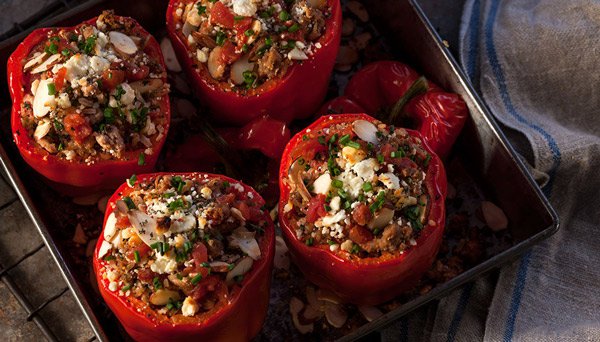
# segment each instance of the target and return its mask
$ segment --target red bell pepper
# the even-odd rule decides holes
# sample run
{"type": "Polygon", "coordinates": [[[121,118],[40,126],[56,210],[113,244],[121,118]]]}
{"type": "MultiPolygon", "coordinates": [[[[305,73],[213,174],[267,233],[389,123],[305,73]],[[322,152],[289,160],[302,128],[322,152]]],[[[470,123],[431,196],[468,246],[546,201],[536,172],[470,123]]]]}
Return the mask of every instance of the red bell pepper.
{"type": "MultiPolygon", "coordinates": [[[[62,28],[41,28],[34,31],[26,37],[9,58],[7,67],[9,88],[13,103],[11,118],[11,122],[13,137],[19,151],[24,159],[31,167],[51,181],[57,183],[62,190],[79,192],[84,188],[89,191],[93,188],[112,188],[133,173],[149,172],[153,169],[166,138],[170,120],[170,104],[168,96],[163,96],[159,101],[159,112],[155,114],[164,116],[163,133],[159,139],[152,139],[152,152],[141,157],[145,149],[125,151],[119,160],[97,160],[92,163],[73,162],[49,153],[38,145],[36,141],[28,134],[21,121],[21,105],[25,95],[29,91],[23,86],[29,83],[29,75],[23,72],[23,67],[31,51],[41,43],[48,40],[50,34],[57,32],[62,28]]],[[[153,37],[131,18],[122,18],[133,23],[133,32],[147,40],[143,51],[161,65],[166,71],[160,47],[153,37]]],[[[73,137],[74,141],[90,134],[88,124],[82,126],[81,115],[74,114],[65,118],[65,128],[82,133],[73,137]]],[[[62,29],[74,30],[84,25],[95,25],[97,18],[93,18],[77,26],[62,29]]],[[[142,76],[138,73],[127,76],[128,80],[135,80],[142,76]]],[[[126,76],[114,74],[114,78],[123,81],[126,76]]],[[[167,83],[166,72],[161,79],[163,83],[167,83]]],[[[109,85],[103,84],[104,88],[109,85]]]]}
{"type": "MultiPolygon", "coordinates": [[[[326,30],[318,40],[320,47],[306,60],[291,65],[283,77],[268,81],[254,89],[250,89],[246,95],[232,90],[227,82],[220,82],[213,79],[204,65],[198,66],[188,54],[197,52],[188,50],[187,41],[181,32],[177,19],[176,10],[180,3],[194,3],[194,0],[170,0],[167,12],[167,30],[177,56],[185,71],[190,77],[196,93],[200,100],[211,109],[212,116],[219,122],[241,126],[258,117],[266,115],[279,121],[290,122],[295,119],[307,118],[317,110],[325,97],[341,39],[341,6],[339,0],[326,0],[332,14],[326,19],[326,30]]],[[[235,52],[232,44],[224,44],[227,51],[231,50],[227,58],[236,61],[242,54],[235,52]]],[[[233,16],[229,9],[217,2],[214,7],[229,14],[218,16],[224,20],[233,16]]],[[[219,21],[220,25],[227,27],[227,23],[219,21]]]]}
{"type": "Polygon", "coordinates": [[[216,128],[217,135],[211,134],[200,134],[192,136],[171,153],[167,153],[166,165],[168,170],[176,172],[187,171],[203,171],[212,172],[220,164],[225,164],[227,174],[233,177],[238,178],[258,189],[268,203],[276,203],[278,196],[278,171],[282,153],[291,135],[286,123],[264,117],[260,117],[253,120],[241,128],[233,127],[216,128]],[[267,175],[264,169],[256,170],[257,165],[262,165],[254,155],[245,156],[253,151],[257,151],[266,157],[267,175]],[[225,145],[220,142],[220,138],[224,139],[225,145]]]}
{"type": "MultiPolygon", "coordinates": [[[[322,117],[292,138],[283,154],[280,172],[280,185],[279,220],[283,235],[288,247],[292,258],[308,280],[320,287],[331,290],[347,302],[370,305],[378,304],[390,299],[412,288],[430,267],[436,255],[442,240],[445,222],[445,202],[447,184],[444,167],[441,161],[424,140],[421,147],[432,156],[426,167],[425,185],[428,198],[428,213],[415,245],[405,250],[400,254],[386,254],[379,257],[352,258],[350,253],[336,251],[332,252],[327,244],[309,245],[297,237],[297,226],[292,210],[288,209],[292,189],[298,186],[290,184],[289,169],[295,161],[302,157],[304,163],[310,164],[316,153],[326,151],[328,146],[317,141],[318,135],[323,129],[339,123],[351,123],[357,120],[364,120],[374,123],[380,122],[365,114],[341,114],[322,117]]],[[[306,216],[308,222],[324,215],[327,211],[322,209],[325,199],[323,195],[318,195],[311,198],[306,216]]],[[[357,238],[372,238],[371,232],[364,228],[350,231],[350,239],[353,234],[358,234],[357,238]]],[[[411,137],[416,137],[422,140],[419,131],[406,130],[411,137]]],[[[325,135],[324,141],[328,141],[329,136],[325,135]]],[[[385,157],[390,158],[390,152],[385,157]]]]}
{"type": "MultiPolygon", "coordinates": [[[[104,228],[101,234],[93,256],[93,266],[98,284],[99,291],[106,303],[132,338],[138,341],[186,341],[199,339],[209,341],[246,341],[257,335],[261,329],[268,309],[271,275],[275,245],[274,227],[268,212],[263,210],[244,212],[251,209],[240,206],[240,210],[250,223],[265,221],[264,233],[258,242],[262,257],[253,263],[251,270],[245,274],[243,280],[228,293],[220,277],[205,273],[193,293],[197,296],[202,296],[212,288],[219,301],[214,306],[223,305],[215,311],[209,311],[193,317],[182,317],[176,322],[164,315],[160,315],[146,303],[136,297],[109,290],[110,282],[104,275],[107,262],[104,258],[98,258],[104,239],[104,228]]],[[[261,208],[264,204],[263,198],[250,187],[225,176],[199,173],[179,173],[173,174],[198,180],[217,180],[226,181],[235,189],[239,183],[244,191],[235,190],[235,200],[245,201],[249,199],[256,205],[252,208],[261,208]]],[[[118,188],[109,200],[103,226],[105,227],[111,213],[118,211],[117,202],[132,192],[132,188],[126,183],[118,188]]],[[[202,242],[191,251],[195,264],[207,260],[207,250],[202,242]]],[[[152,181],[159,176],[170,175],[166,173],[155,173],[137,176],[137,182],[152,181]]],[[[143,244],[136,258],[144,258],[150,248],[143,244]]],[[[137,278],[151,277],[138,271],[137,278]]],[[[117,226],[124,224],[117,221],[117,226]]]]}
{"type": "Polygon", "coordinates": [[[421,77],[418,73],[403,63],[392,61],[380,61],[369,64],[357,72],[348,83],[344,95],[327,102],[320,110],[320,114],[343,113],[366,113],[373,115],[386,122],[419,131],[432,149],[441,157],[446,157],[462,129],[468,115],[468,108],[459,95],[446,92],[431,82],[426,83],[426,92],[408,94],[408,90],[421,77]],[[392,109],[400,112],[391,114],[400,116],[391,119],[385,111],[401,101],[409,100],[392,109]]]}

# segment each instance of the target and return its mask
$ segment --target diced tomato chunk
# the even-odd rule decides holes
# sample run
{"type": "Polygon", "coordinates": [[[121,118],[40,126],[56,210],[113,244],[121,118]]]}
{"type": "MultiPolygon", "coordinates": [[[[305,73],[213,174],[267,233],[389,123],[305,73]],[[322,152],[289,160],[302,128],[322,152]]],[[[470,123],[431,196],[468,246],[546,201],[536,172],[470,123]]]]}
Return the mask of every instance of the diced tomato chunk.
{"type": "Polygon", "coordinates": [[[245,220],[249,220],[250,218],[250,208],[246,202],[244,201],[237,201],[234,205],[234,207],[238,209],[241,213],[245,220]]]}
{"type": "Polygon", "coordinates": [[[228,65],[239,59],[240,55],[236,53],[235,48],[235,46],[230,41],[226,41],[223,46],[222,46],[220,59],[226,64],[228,65]]]}
{"type": "Polygon", "coordinates": [[[210,12],[210,20],[212,24],[216,24],[221,26],[225,28],[229,28],[230,29],[234,27],[234,23],[235,21],[234,16],[230,9],[221,2],[217,1],[213,6],[210,12]]]}
{"type": "Polygon", "coordinates": [[[137,65],[132,64],[128,64],[126,70],[126,77],[128,81],[137,81],[145,79],[149,74],[150,70],[148,66],[144,65],[139,66],[137,65]]]}
{"type": "Polygon", "coordinates": [[[149,268],[142,268],[137,271],[137,275],[138,279],[144,282],[151,282],[158,274],[154,272],[149,268]]]}
{"type": "Polygon", "coordinates": [[[203,263],[208,261],[208,255],[206,246],[202,243],[200,242],[195,245],[193,250],[192,251],[192,255],[194,262],[195,265],[199,265],[203,263]]]}
{"type": "Polygon", "coordinates": [[[54,77],[54,82],[56,90],[58,91],[62,90],[62,89],[64,85],[65,77],[67,70],[65,67],[63,67],[59,69],[54,77]]]}
{"type": "Polygon", "coordinates": [[[371,219],[372,218],[372,214],[369,208],[366,204],[362,203],[360,203],[353,209],[352,213],[352,217],[356,223],[363,226],[367,224],[371,219]]]}
{"type": "Polygon", "coordinates": [[[199,302],[203,300],[209,292],[215,291],[218,287],[218,285],[222,282],[219,277],[214,275],[209,275],[211,276],[204,277],[195,287],[192,291],[191,295],[193,299],[197,302],[199,302]]]}
{"type": "Polygon", "coordinates": [[[307,207],[306,220],[309,223],[314,223],[317,219],[326,215],[327,213],[324,207],[325,201],[325,195],[319,194],[311,199],[307,207]]]}
{"type": "Polygon", "coordinates": [[[89,137],[92,132],[92,128],[82,115],[76,113],[72,113],[65,116],[64,121],[64,126],[67,132],[73,139],[76,143],[81,144],[89,137]]]}
{"type": "Polygon", "coordinates": [[[365,243],[373,239],[373,235],[369,230],[362,226],[354,226],[350,229],[349,236],[350,240],[360,244],[361,243],[365,243]]]}
{"type": "Polygon", "coordinates": [[[115,69],[108,69],[103,72],[102,77],[102,87],[108,91],[115,89],[119,85],[124,82],[125,78],[125,72],[121,70],[115,69]]]}
{"type": "Polygon", "coordinates": [[[234,201],[236,197],[235,194],[231,193],[227,194],[225,194],[220,196],[215,199],[216,203],[221,204],[233,204],[234,201]]]}

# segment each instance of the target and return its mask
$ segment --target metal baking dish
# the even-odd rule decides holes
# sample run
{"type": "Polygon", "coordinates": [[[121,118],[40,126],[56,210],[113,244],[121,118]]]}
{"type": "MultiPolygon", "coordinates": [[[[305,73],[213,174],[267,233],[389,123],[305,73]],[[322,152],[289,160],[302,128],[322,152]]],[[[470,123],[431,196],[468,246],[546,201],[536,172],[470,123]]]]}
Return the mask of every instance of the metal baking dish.
{"type": "MultiPolygon", "coordinates": [[[[487,198],[492,198],[505,212],[510,221],[509,230],[513,242],[509,247],[465,271],[452,279],[413,299],[373,321],[363,325],[344,336],[340,340],[354,340],[386,325],[429,301],[440,298],[456,288],[482,274],[515,258],[533,245],[555,233],[559,225],[557,215],[469,83],[464,74],[416,2],[412,0],[384,0],[376,2],[364,2],[374,22],[381,24],[378,28],[392,45],[400,47],[397,52],[402,59],[424,73],[427,77],[446,89],[460,94],[467,103],[471,114],[452,153],[462,162],[470,176],[485,193],[487,198]]],[[[0,96],[1,109],[0,114],[0,160],[11,182],[56,262],[98,339],[105,342],[125,335],[114,317],[105,309],[95,304],[97,296],[87,280],[79,278],[82,265],[77,265],[62,242],[65,236],[72,233],[60,229],[60,220],[70,214],[68,206],[65,212],[57,213],[55,207],[49,208],[57,196],[42,181],[39,176],[25,164],[11,140],[10,125],[10,99],[5,85],[0,96]]],[[[58,26],[73,25],[99,14],[102,9],[113,8],[118,14],[135,18],[151,32],[157,32],[164,27],[164,15],[167,2],[157,0],[140,2],[109,0],[92,0],[63,14],[39,26],[58,26]]],[[[25,32],[0,44],[0,74],[6,75],[6,60],[15,47],[29,32],[25,32]]]]}

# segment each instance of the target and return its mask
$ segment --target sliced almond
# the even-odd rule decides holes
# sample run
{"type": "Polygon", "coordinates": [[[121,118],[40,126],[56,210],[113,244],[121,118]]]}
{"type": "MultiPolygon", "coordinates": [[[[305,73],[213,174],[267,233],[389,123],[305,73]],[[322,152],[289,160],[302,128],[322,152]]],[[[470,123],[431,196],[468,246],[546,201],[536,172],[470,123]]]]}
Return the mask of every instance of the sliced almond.
{"type": "Polygon", "coordinates": [[[167,69],[174,72],[180,72],[182,69],[177,59],[170,39],[164,37],[160,44],[161,48],[164,58],[167,69]]]}
{"type": "Polygon", "coordinates": [[[131,210],[127,213],[129,220],[135,229],[138,235],[143,242],[149,246],[157,242],[161,241],[159,234],[157,230],[157,221],[153,218],[145,213],[139,210],[131,210]]]}
{"type": "Polygon", "coordinates": [[[360,311],[368,322],[370,322],[378,318],[384,314],[381,310],[374,306],[358,306],[359,311],[360,311]]]}
{"type": "Polygon", "coordinates": [[[231,69],[231,80],[236,84],[243,84],[245,80],[244,76],[244,72],[248,71],[252,71],[254,68],[254,63],[248,62],[248,55],[245,55],[232,64],[231,69]]]}
{"type": "Polygon", "coordinates": [[[35,68],[31,71],[31,74],[35,74],[40,73],[46,71],[56,62],[60,59],[61,55],[57,54],[53,54],[55,55],[52,55],[48,58],[41,64],[35,68]]]}
{"type": "Polygon", "coordinates": [[[342,303],[342,299],[337,295],[331,291],[327,289],[323,289],[321,288],[316,291],[316,296],[318,300],[320,300],[335,304],[340,304],[342,303]]]}
{"type": "Polygon", "coordinates": [[[239,248],[243,252],[253,259],[256,260],[260,259],[261,253],[259,246],[255,238],[254,239],[254,234],[248,231],[244,228],[238,228],[232,233],[231,237],[230,246],[239,248]]]}
{"type": "Polygon", "coordinates": [[[253,262],[252,258],[248,257],[244,257],[238,262],[232,270],[227,273],[226,278],[226,282],[230,283],[234,278],[234,277],[246,274],[251,268],[253,264],[253,262]]]}
{"type": "Polygon", "coordinates": [[[312,332],[314,328],[314,324],[310,324],[306,325],[301,323],[298,316],[301,311],[304,307],[304,303],[299,299],[293,296],[290,301],[290,315],[291,313],[293,323],[297,330],[302,334],[306,334],[312,332]]]}
{"type": "Polygon", "coordinates": [[[117,230],[116,226],[117,220],[115,215],[113,211],[108,217],[105,224],[104,229],[104,239],[110,242],[115,235],[115,234],[117,230]]]}
{"type": "Polygon", "coordinates": [[[347,320],[348,315],[341,305],[337,304],[329,303],[325,303],[325,315],[328,322],[333,326],[337,328],[343,327],[347,320]]]}
{"type": "Polygon", "coordinates": [[[493,203],[488,201],[482,201],[481,206],[482,213],[486,222],[489,228],[493,231],[499,231],[507,228],[508,224],[508,219],[503,210],[493,203]]]}
{"type": "Polygon", "coordinates": [[[376,126],[372,123],[368,121],[364,120],[357,120],[352,123],[353,130],[358,137],[362,140],[376,145],[378,142],[377,134],[378,130],[376,126]]]}
{"type": "Polygon", "coordinates": [[[143,94],[152,92],[159,89],[163,84],[163,81],[160,79],[154,78],[142,81],[136,81],[129,84],[130,87],[137,93],[143,94]]]}
{"type": "Polygon", "coordinates": [[[108,33],[111,42],[115,48],[117,50],[122,53],[129,55],[133,54],[137,52],[138,48],[133,39],[129,36],[120,32],[116,31],[112,31],[108,33]]]}
{"type": "Polygon", "coordinates": [[[112,246],[111,244],[106,241],[103,241],[98,252],[98,258],[100,259],[102,258],[111,250],[112,246]]]}
{"type": "Polygon", "coordinates": [[[34,54],[34,57],[29,60],[23,67],[24,72],[25,71],[36,65],[40,64],[47,55],[45,52],[36,52],[38,53],[34,54]]]}
{"type": "Polygon", "coordinates": [[[34,139],[39,140],[45,137],[49,132],[51,128],[51,122],[46,120],[39,122],[34,132],[34,139]]]}
{"type": "Polygon", "coordinates": [[[173,301],[177,301],[181,298],[180,297],[179,293],[175,291],[164,289],[159,289],[150,296],[150,301],[152,304],[161,306],[165,305],[169,303],[169,300],[173,301]]]}
{"type": "Polygon", "coordinates": [[[48,79],[44,79],[46,80],[41,80],[37,88],[33,103],[33,110],[34,116],[39,118],[47,115],[55,106],[55,95],[48,95],[48,84],[52,83],[52,80],[48,79]]]}

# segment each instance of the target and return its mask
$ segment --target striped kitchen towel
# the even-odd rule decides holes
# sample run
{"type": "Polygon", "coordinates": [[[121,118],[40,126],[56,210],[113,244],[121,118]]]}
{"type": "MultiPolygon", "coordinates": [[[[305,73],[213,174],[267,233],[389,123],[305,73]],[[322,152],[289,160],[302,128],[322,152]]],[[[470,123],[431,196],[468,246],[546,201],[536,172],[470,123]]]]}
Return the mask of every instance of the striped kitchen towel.
{"type": "Polygon", "coordinates": [[[460,62],[477,90],[517,150],[534,169],[534,174],[548,175],[542,189],[559,213],[562,226],[557,234],[529,251],[519,260],[503,268],[498,275],[492,274],[465,286],[439,302],[400,321],[382,332],[383,340],[485,341],[600,341],[600,211],[600,2],[592,0],[465,0],[460,36],[460,62]]]}

